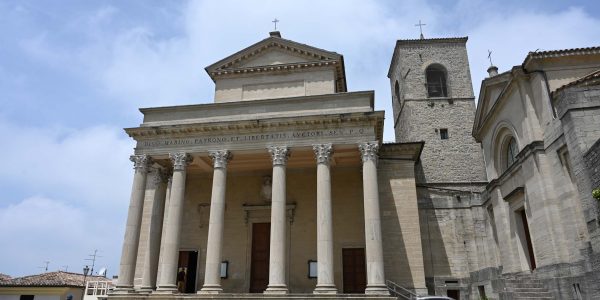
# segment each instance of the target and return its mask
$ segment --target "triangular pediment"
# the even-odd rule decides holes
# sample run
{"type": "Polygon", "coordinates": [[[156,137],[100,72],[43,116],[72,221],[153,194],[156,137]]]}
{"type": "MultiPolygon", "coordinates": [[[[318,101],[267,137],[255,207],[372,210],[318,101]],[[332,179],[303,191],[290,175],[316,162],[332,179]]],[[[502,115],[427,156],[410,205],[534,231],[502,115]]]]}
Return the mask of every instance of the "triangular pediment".
{"type": "Polygon", "coordinates": [[[312,61],[311,57],[307,57],[299,54],[284,50],[271,47],[271,48],[260,53],[252,57],[241,61],[232,65],[233,68],[241,68],[263,66],[268,66],[284,64],[290,64],[304,62],[308,62],[312,61]]]}
{"type": "Polygon", "coordinates": [[[487,116],[493,108],[496,103],[509,86],[512,76],[511,72],[505,72],[505,73],[498,75],[493,78],[488,78],[483,81],[480,89],[479,100],[476,110],[474,123],[473,124],[473,134],[476,135],[476,132],[480,129],[487,118],[487,116]]]}
{"type": "Polygon", "coordinates": [[[269,37],[235,53],[205,68],[207,72],[214,81],[217,77],[226,76],[234,76],[238,74],[252,74],[278,72],[287,72],[295,70],[317,67],[334,67],[336,74],[336,84],[338,93],[346,91],[345,73],[343,60],[343,56],[335,52],[325,50],[272,35],[269,37]]]}

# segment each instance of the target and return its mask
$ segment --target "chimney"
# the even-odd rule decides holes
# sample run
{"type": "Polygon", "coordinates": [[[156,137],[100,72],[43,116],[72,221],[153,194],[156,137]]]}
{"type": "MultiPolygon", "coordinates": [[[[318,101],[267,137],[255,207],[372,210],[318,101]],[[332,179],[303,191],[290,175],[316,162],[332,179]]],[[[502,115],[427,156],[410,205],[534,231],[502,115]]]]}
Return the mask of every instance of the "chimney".
{"type": "Polygon", "coordinates": [[[491,65],[487,70],[488,73],[490,78],[495,76],[498,75],[498,68],[495,66],[491,65]]]}
{"type": "Polygon", "coordinates": [[[271,37],[276,37],[281,38],[281,35],[279,31],[273,31],[269,33],[271,37]]]}

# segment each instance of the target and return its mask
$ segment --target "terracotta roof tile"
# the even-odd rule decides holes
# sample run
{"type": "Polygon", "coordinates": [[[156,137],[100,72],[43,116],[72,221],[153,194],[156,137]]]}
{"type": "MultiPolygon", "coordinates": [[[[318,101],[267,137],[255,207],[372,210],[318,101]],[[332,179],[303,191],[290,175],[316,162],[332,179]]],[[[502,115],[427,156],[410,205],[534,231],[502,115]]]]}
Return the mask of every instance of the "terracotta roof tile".
{"type": "MultiPolygon", "coordinates": [[[[82,274],[59,271],[54,272],[49,272],[41,274],[26,276],[0,281],[0,286],[51,286],[55,287],[59,286],[82,287],[84,286],[84,275],[82,274]]],[[[87,276],[87,281],[93,280],[94,281],[109,281],[111,280],[100,276],[87,276]]]]}

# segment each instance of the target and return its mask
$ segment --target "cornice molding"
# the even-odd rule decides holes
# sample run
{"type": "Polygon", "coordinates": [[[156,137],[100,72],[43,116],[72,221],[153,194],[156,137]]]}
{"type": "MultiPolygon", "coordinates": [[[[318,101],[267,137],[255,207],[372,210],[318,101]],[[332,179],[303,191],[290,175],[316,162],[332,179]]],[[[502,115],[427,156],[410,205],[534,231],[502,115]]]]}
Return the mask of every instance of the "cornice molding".
{"type": "Polygon", "coordinates": [[[125,131],[131,137],[138,140],[163,136],[183,136],[193,134],[198,134],[217,133],[222,134],[225,132],[235,131],[250,132],[258,129],[263,130],[266,128],[279,128],[283,129],[291,127],[338,124],[357,123],[367,123],[375,127],[377,138],[382,137],[383,129],[384,111],[377,111],[375,112],[325,115],[266,119],[247,121],[238,121],[207,123],[200,123],[146,127],[126,128],[125,131]]]}

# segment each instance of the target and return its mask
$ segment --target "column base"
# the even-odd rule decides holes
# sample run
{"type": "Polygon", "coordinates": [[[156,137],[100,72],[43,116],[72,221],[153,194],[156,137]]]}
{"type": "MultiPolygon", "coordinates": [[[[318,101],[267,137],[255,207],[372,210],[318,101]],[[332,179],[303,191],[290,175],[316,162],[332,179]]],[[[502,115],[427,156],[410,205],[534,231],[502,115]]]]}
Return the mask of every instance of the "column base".
{"type": "Polygon", "coordinates": [[[334,285],[322,285],[320,286],[318,285],[313,292],[313,294],[337,294],[337,290],[334,285]]]}
{"type": "Polygon", "coordinates": [[[112,292],[112,294],[128,294],[136,292],[134,291],[136,290],[132,287],[134,286],[117,286],[112,292]]]}
{"type": "Polygon", "coordinates": [[[138,293],[145,294],[149,294],[153,292],[153,291],[152,287],[145,287],[144,286],[140,287],[137,291],[138,293]]]}
{"type": "Polygon", "coordinates": [[[262,293],[267,294],[277,294],[279,295],[284,294],[288,294],[289,293],[288,289],[286,285],[269,285],[265,291],[262,293]]]}
{"type": "Polygon", "coordinates": [[[159,286],[154,292],[153,290],[153,294],[174,294],[179,293],[179,292],[176,286],[172,286],[168,285],[170,286],[159,286]]]}
{"type": "Polygon", "coordinates": [[[204,285],[201,290],[196,293],[199,294],[219,294],[223,292],[223,290],[220,285],[204,285]]]}
{"type": "Polygon", "coordinates": [[[389,296],[390,294],[388,289],[386,285],[372,285],[366,287],[365,292],[366,295],[385,295],[389,296]]]}

